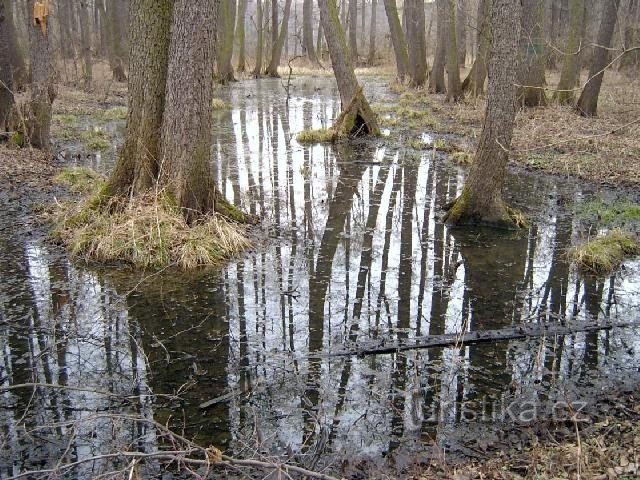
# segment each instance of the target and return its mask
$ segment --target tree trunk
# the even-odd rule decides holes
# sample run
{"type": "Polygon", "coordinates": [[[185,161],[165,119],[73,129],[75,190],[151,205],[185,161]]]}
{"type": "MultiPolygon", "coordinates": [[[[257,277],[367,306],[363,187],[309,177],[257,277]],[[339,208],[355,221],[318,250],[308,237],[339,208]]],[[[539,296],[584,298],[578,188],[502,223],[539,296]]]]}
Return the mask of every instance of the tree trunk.
{"type": "Polygon", "coordinates": [[[85,91],[90,91],[93,77],[92,68],[91,43],[91,32],[89,26],[89,4],[88,0],[80,0],[79,11],[79,15],[81,38],[81,49],[83,65],[83,83],[85,91]]]}
{"type": "Polygon", "coordinates": [[[120,150],[117,162],[107,188],[109,194],[124,198],[146,192],[154,186],[159,171],[160,145],[160,137],[166,92],[167,62],[173,0],[131,0],[131,20],[130,37],[131,45],[128,113],[126,133],[124,143],[120,150]]]}
{"type": "Polygon", "coordinates": [[[275,43],[272,47],[272,53],[270,62],[265,72],[266,75],[273,77],[279,77],[278,70],[278,66],[279,66],[285,41],[288,33],[288,26],[290,14],[292,0],[286,0],[280,32],[275,43]]]}
{"type": "Polygon", "coordinates": [[[444,72],[447,54],[447,23],[448,25],[447,4],[448,0],[436,0],[437,15],[436,30],[436,49],[434,61],[429,79],[429,90],[434,93],[445,93],[446,91],[444,72]]]}
{"type": "Polygon", "coordinates": [[[323,52],[323,42],[324,36],[321,21],[318,26],[316,41],[316,54],[319,61],[322,60],[323,52]]]}
{"type": "Polygon", "coordinates": [[[454,225],[488,225],[502,227],[513,227],[513,222],[502,199],[502,189],[512,137],[516,111],[516,77],[519,52],[518,45],[520,37],[521,19],[521,7],[520,0],[490,0],[489,7],[493,39],[488,68],[488,100],[483,127],[472,168],[461,195],[450,208],[446,216],[447,223],[454,225]]]}
{"type": "Polygon", "coordinates": [[[491,34],[488,11],[488,0],[479,0],[478,6],[477,23],[477,54],[471,70],[462,85],[463,92],[469,92],[475,97],[482,95],[487,74],[487,63],[491,42],[491,34]]]}
{"type": "Polygon", "coordinates": [[[397,76],[399,81],[403,82],[409,70],[409,61],[408,50],[405,36],[400,23],[398,12],[396,4],[396,0],[383,0],[388,21],[391,38],[395,55],[397,70],[397,76]]]}
{"type": "Polygon", "coordinates": [[[10,117],[15,104],[13,89],[12,72],[10,60],[10,47],[8,26],[13,20],[9,17],[7,5],[10,0],[0,0],[0,133],[11,130],[13,127],[10,123],[10,117]]]}
{"type": "Polygon", "coordinates": [[[457,38],[458,56],[459,66],[464,67],[466,63],[467,49],[467,18],[468,0],[457,0],[457,17],[456,30],[457,38]]]}
{"type": "Polygon", "coordinates": [[[544,29],[544,0],[523,0],[522,27],[520,42],[521,57],[518,78],[519,85],[517,96],[519,105],[530,107],[546,106],[547,101],[544,89],[545,82],[544,55],[544,39],[543,35],[544,29]]]}
{"type": "MultiPolygon", "coordinates": [[[[29,142],[34,147],[46,151],[50,150],[50,130],[52,111],[52,103],[55,97],[55,90],[53,85],[50,47],[49,39],[50,31],[48,27],[49,16],[42,21],[36,22],[30,21],[28,29],[31,72],[31,79],[29,101],[26,114],[27,120],[26,131],[29,142]]],[[[29,12],[33,12],[34,0],[29,0],[28,4],[29,12]]]]}
{"type": "Polygon", "coordinates": [[[236,34],[238,45],[237,72],[244,72],[246,67],[245,62],[246,62],[245,47],[245,20],[247,4],[247,0],[238,0],[238,11],[236,29],[236,34]]]}
{"type": "Polygon", "coordinates": [[[256,41],[255,64],[252,74],[256,78],[261,76],[262,70],[263,46],[264,42],[263,9],[263,0],[256,0],[257,15],[256,30],[256,41]]]}
{"type": "Polygon", "coordinates": [[[318,64],[318,58],[317,58],[314,44],[313,31],[313,0],[303,0],[303,42],[305,53],[310,63],[314,66],[318,64]]]}
{"type": "Polygon", "coordinates": [[[220,15],[217,34],[217,62],[218,80],[223,84],[235,81],[234,73],[232,65],[233,48],[235,32],[236,10],[236,0],[220,0],[219,9],[220,15]]]}
{"type": "Polygon", "coordinates": [[[427,68],[426,50],[424,0],[405,0],[405,9],[408,21],[406,27],[408,34],[407,38],[410,45],[409,54],[410,66],[409,70],[411,81],[411,85],[416,88],[420,88],[424,86],[426,80],[427,68]]]}
{"type": "Polygon", "coordinates": [[[361,0],[361,7],[360,18],[361,22],[360,29],[360,51],[365,51],[366,27],[366,0],[361,0]]]}
{"type": "Polygon", "coordinates": [[[27,70],[24,58],[24,50],[20,45],[18,38],[18,32],[16,28],[16,18],[14,14],[13,4],[13,0],[3,0],[5,3],[5,14],[6,18],[4,27],[7,33],[7,42],[6,47],[8,51],[11,75],[14,91],[23,91],[26,87],[28,81],[27,74],[27,70]]]}
{"type": "Polygon", "coordinates": [[[107,0],[108,24],[107,26],[109,38],[109,58],[114,80],[121,82],[125,82],[127,78],[125,67],[128,57],[124,39],[127,30],[125,19],[123,15],[124,6],[122,0],[107,0]]]}
{"type": "Polygon", "coordinates": [[[216,14],[216,0],[174,0],[174,7],[166,83],[166,95],[161,138],[162,162],[159,183],[173,194],[188,224],[192,224],[199,217],[215,211],[215,187],[210,168],[211,131],[212,127],[211,105],[213,98],[213,79],[216,14]]]}
{"type": "Polygon", "coordinates": [[[342,112],[332,128],[341,136],[379,135],[379,129],[376,116],[371,109],[357,81],[346,40],[345,33],[340,23],[337,7],[336,0],[318,0],[321,21],[327,43],[333,69],[341,99],[342,112]]]}
{"type": "Polygon", "coordinates": [[[348,16],[349,47],[352,60],[354,62],[354,66],[357,65],[358,59],[357,36],[357,0],[348,0],[348,7],[349,9],[348,16]]]}
{"type": "Polygon", "coordinates": [[[370,27],[369,49],[367,61],[367,65],[374,66],[376,62],[376,41],[377,19],[377,0],[372,0],[371,10],[370,27]]]}
{"type": "Polygon", "coordinates": [[[581,33],[584,21],[584,9],[582,4],[583,0],[570,0],[569,7],[570,23],[568,37],[563,49],[564,51],[564,57],[562,71],[560,80],[553,98],[561,104],[573,104],[575,100],[574,89],[578,72],[578,65],[581,33]]]}
{"type": "Polygon", "coordinates": [[[588,79],[579,99],[576,107],[582,116],[593,116],[597,115],[597,107],[599,94],[604,76],[604,72],[609,62],[609,50],[617,18],[617,12],[620,4],[620,0],[608,0],[603,7],[602,16],[597,39],[597,43],[594,47],[588,79]]]}
{"type": "Polygon", "coordinates": [[[462,95],[462,90],[461,86],[456,33],[456,0],[448,0],[448,31],[447,54],[447,68],[448,72],[447,97],[447,101],[458,101],[462,95]]]}
{"type": "MultiPolygon", "coordinates": [[[[628,11],[626,17],[626,23],[624,31],[624,47],[626,51],[631,48],[640,46],[640,29],[639,25],[640,21],[640,0],[629,0],[628,11]]],[[[622,70],[631,70],[638,67],[640,63],[640,50],[635,50],[625,53],[621,61],[620,68],[622,70]]]]}

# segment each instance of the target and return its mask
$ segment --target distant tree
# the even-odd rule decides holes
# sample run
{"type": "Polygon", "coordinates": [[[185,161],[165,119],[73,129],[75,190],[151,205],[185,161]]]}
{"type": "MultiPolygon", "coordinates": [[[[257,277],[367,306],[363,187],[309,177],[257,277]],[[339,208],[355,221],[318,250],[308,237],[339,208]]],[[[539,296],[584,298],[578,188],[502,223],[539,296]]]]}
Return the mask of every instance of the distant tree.
{"type": "Polygon", "coordinates": [[[447,49],[448,11],[448,0],[436,0],[437,17],[436,26],[437,31],[436,36],[436,49],[431,72],[429,79],[429,90],[435,93],[446,93],[446,87],[444,74],[445,66],[447,59],[447,49]]]}
{"type": "Polygon", "coordinates": [[[14,91],[22,91],[26,88],[28,79],[24,55],[24,49],[20,47],[18,32],[16,28],[16,21],[14,7],[14,2],[11,0],[5,0],[5,22],[4,26],[7,36],[7,43],[5,46],[8,50],[11,76],[13,84],[14,91]]]}
{"type": "Polygon", "coordinates": [[[491,34],[489,20],[489,16],[487,11],[488,5],[488,0],[479,0],[478,4],[477,19],[477,36],[476,40],[477,50],[477,54],[471,69],[469,73],[462,84],[462,88],[463,92],[469,92],[475,97],[480,96],[484,90],[484,86],[487,74],[487,63],[491,42],[491,34]]]}
{"type": "Polygon", "coordinates": [[[406,27],[408,44],[412,45],[409,51],[409,70],[411,81],[411,85],[415,87],[420,87],[424,86],[426,80],[427,68],[425,26],[425,7],[424,0],[405,0],[405,11],[407,14],[407,23],[406,27]]]}
{"type": "Polygon", "coordinates": [[[283,48],[287,37],[291,6],[292,0],[286,0],[284,9],[283,18],[279,34],[276,25],[276,37],[275,41],[272,45],[271,60],[265,72],[266,75],[274,77],[279,77],[278,68],[281,60],[283,48]]]}
{"type": "Polygon", "coordinates": [[[349,39],[349,46],[351,57],[356,66],[358,59],[357,36],[357,0],[348,0],[348,15],[347,20],[349,39]]]}
{"type": "MultiPolygon", "coordinates": [[[[627,50],[640,46],[640,0],[629,0],[627,14],[625,15],[626,19],[626,24],[624,30],[624,48],[627,50]]],[[[620,64],[620,68],[624,70],[631,70],[638,67],[640,64],[640,50],[636,50],[628,51],[623,57],[620,64]]]]}
{"type": "Polygon", "coordinates": [[[313,33],[313,0],[303,0],[303,43],[304,51],[309,61],[313,65],[319,64],[315,49],[313,33]]]}
{"type": "Polygon", "coordinates": [[[457,0],[457,18],[456,31],[458,51],[458,57],[459,65],[463,67],[466,63],[467,51],[467,24],[468,20],[467,16],[468,4],[468,0],[457,0]]]}
{"type": "Polygon", "coordinates": [[[446,222],[451,225],[485,225],[503,227],[512,227],[513,223],[502,197],[502,191],[515,120],[516,108],[516,85],[517,69],[521,23],[521,0],[489,0],[489,8],[493,38],[488,67],[488,99],[483,128],[472,167],[461,194],[449,208],[446,217],[446,222]]]}
{"type": "Polygon", "coordinates": [[[217,32],[216,57],[218,79],[220,83],[234,82],[235,78],[232,63],[235,32],[236,12],[236,0],[219,0],[219,15],[217,32]]]}
{"type": "Polygon", "coordinates": [[[128,60],[127,36],[128,30],[127,26],[128,22],[128,18],[126,5],[123,0],[103,0],[97,0],[100,10],[100,14],[105,26],[107,38],[107,45],[109,61],[114,80],[121,82],[125,82],[127,78],[125,67],[128,60]]]}
{"type": "Polygon", "coordinates": [[[352,136],[367,135],[375,135],[379,134],[377,119],[363,93],[362,88],[358,83],[354,71],[354,67],[347,44],[344,30],[341,25],[335,0],[318,0],[321,20],[338,89],[340,94],[342,110],[340,116],[333,127],[339,134],[352,136]]]}
{"type": "Polygon", "coordinates": [[[264,38],[264,28],[263,21],[264,23],[263,12],[263,0],[256,0],[256,41],[255,62],[255,66],[252,75],[255,77],[260,77],[262,72],[262,65],[264,38]]]}
{"type": "Polygon", "coordinates": [[[238,44],[237,72],[244,72],[246,67],[245,65],[246,61],[245,46],[245,23],[247,0],[238,0],[238,7],[237,22],[235,32],[238,44]]]}
{"type": "Polygon", "coordinates": [[[390,34],[395,55],[398,81],[399,79],[402,83],[409,70],[409,60],[407,44],[404,32],[400,23],[398,12],[396,4],[396,0],[383,0],[389,26],[390,34]]]}
{"type": "Polygon", "coordinates": [[[9,120],[10,116],[15,104],[15,100],[13,90],[14,89],[11,72],[9,35],[8,28],[8,24],[13,21],[8,15],[8,9],[7,5],[10,0],[0,0],[0,133],[12,129],[9,120]]]}
{"type": "Polygon", "coordinates": [[[91,44],[91,33],[89,23],[89,0],[79,0],[79,10],[78,8],[81,38],[81,53],[83,65],[83,85],[85,90],[90,90],[93,78],[91,44]]]}
{"type": "Polygon", "coordinates": [[[372,0],[371,11],[370,23],[370,27],[369,50],[367,60],[367,64],[371,66],[375,65],[376,61],[376,50],[377,10],[377,0],[372,0]]]}
{"type": "Polygon", "coordinates": [[[596,45],[593,48],[592,58],[589,73],[588,80],[577,103],[576,107],[579,113],[584,116],[593,116],[597,115],[597,111],[598,99],[605,71],[609,62],[609,51],[617,19],[617,14],[621,0],[608,0],[604,3],[602,14],[596,45]]]}
{"type": "Polygon", "coordinates": [[[561,77],[556,91],[553,98],[561,104],[573,104],[575,100],[574,88],[578,74],[579,58],[581,33],[583,28],[584,20],[584,13],[583,0],[569,0],[569,17],[570,23],[568,37],[564,47],[563,57],[564,55],[561,77]]]}
{"type": "Polygon", "coordinates": [[[456,0],[448,0],[447,5],[448,22],[447,29],[447,64],[447,100],[456,101],[462,96],[462,91],[460,77],[456,31],[456,15],[457,11],[456,0]]]}
{"type": "Polygon", "coordinates": [[[517,96],[519,105],[530,107],[545,106],[547,101],[544,89],[545,82],[544,15],[544,0],[523,0],[522,29],[520,42],[521,58],[518,79],[519,86],[517,96]]]}

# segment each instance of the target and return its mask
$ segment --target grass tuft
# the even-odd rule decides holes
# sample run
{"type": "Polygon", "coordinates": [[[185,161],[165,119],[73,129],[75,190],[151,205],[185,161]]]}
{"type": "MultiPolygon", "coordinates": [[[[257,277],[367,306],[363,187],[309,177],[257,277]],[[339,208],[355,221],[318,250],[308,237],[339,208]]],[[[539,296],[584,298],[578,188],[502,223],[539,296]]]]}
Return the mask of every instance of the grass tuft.
{"type": "Polygon", "coordinates": [[[108,122],[113,121],[122,120],[127,118],[128,111],[127,107],[121,106],[100,110],[95,113],[95,118],[104,122],[108,122]]]}
{"type": "Polygon", "coordinates": [[[81,138],[88,149],[94,151],[103,151],[107,150],[111,147],[111,143],[109,139],[108,134],[103,130],[94,128],[92,129],[86,130],[81,133],[81,138]]]}
{"type": "Polygon", "coordinates": [[[297,134],[296,139],[299,143],[308,145],[312,144],[323,143],[330,143],[334,142],[337,138],[337,133],[332,129],[318,129],[316,130],[304,130],[297,134]]]}
{"type": "Polygon", "coordinates": [[[570,260],[576,264],[580,270],[586,273],[598,275],[605,275],[612,272],[627,258],[640,254],[640,244],[635,236],[620,229],[615,229],[610,231],[605,235],[586,242],[570,249],[568,253],[570,260]]]}
{"type": "Polygon", "coordinates": [[[97,185],[102,185],[105,179],[98,173],[96,171],[86,167],[66,167],[62,171],[53,178],[57,183],[65,185],[75,192],[83,192],[87,193],[96,189],[97,185]]]}
{"type": "Polygon", "coordinates": [[[576,211],[580,216],[591,217],[595,217],[604,225],[609,227],[623,225],[630,223],[640,223],[640,204],[629,201],[604,202],[601,198],[583,203],[576,211]]]}
{"type": "Polygon", "coordinates": [[[215,110],[225,110],[230,108],[230,105],[224,101],[220,99],[216,98],[214,98],[212,102],[212,109],[215,110]]]}

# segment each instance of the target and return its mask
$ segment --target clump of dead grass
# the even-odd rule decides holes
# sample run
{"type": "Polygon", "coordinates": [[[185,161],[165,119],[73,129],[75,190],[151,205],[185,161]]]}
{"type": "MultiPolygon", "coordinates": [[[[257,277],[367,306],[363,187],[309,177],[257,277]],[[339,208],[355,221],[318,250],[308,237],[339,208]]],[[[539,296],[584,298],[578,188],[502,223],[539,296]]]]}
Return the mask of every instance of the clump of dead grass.
{"type": "Polygon", "coordinates": [[[586,273],[597,275],[604,275],[613,271],[627,258],[640,254],[640,243],[636,237],[632,234],[616,228],[603,235],[571,248],[568,253],[570,260],[576,264],[580,270],[586,273]]]}
{"type": "Polygon", "coordinates": [[[297,134],[296,139],[300,144],[307,145],[315,144],[320,143],[330,143],[335,142],[338,136],[337,132],[334,129],[330,128],[328,129],[304,130],[297,134]]]}
{"type": "Polygon", "coordinates": [[[230,109],[230,105],[226,102],[223,100],[218,98],[214,98],[212,101],[212,109],[215,110],[226,110],[230,109]]]}
{"type": "Polygon", "coordinates": [[[92,169],[85,167],[68,167],[64,169],[53,178],[58,183],[66,186],[75,192],[90,192],[103,185],[104,179],[99,173],[92,169]]]}

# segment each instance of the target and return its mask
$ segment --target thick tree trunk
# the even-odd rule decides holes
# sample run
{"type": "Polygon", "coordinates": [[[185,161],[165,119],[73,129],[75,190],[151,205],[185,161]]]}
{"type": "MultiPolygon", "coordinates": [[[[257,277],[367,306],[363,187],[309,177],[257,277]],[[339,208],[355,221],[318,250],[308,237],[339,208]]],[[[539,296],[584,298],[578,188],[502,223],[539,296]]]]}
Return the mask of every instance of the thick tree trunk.
{"type": "Polygon", "coordinates": [[[13,4],[13,0],[4,0],[5,4],[5,14],[6,18],[4,27],[7,33],[7,40],[6,47],[8,51],[11,75],[14,91],[22,91],[26,88],[28,79],[24,56],[24,49],[20,47],[18,32],[16,28],[16,19],[13,4]]]}
{"type": "Polygon", "coordinates": [[[548,38],[551,44],[552,48],[548,49],[546,62],[548,69],[555,69],[557,64],[557,54],[556,50],[558,47],[558,40],[560,9],[560,0],[549,0],[551,5],[549,31],[548,38]]]}
{"type": "Polygon", "coordinates": [[[444,73],[447,54],[447,26],[448,22],[447,7],[448,0],[436,0],[437,15],[436,30],[436,51],[434,57],[434,61],[429,79],[429,90],[434,93],[446,93],[446,87],[444,73]]]}
{"type": "Polygon", "coordinates": [[[458,56],[459,66],[464,67],[466,63],[467,51],[467,18],[468,0],[457,0],[457,19],[456,30],[457,38],[458,56]]]}
{"type": "Polygon", "coordinates": [[[372,0],[371,11],[370,25],[369,50],[367,60],[367,64],[371,66],[375,65],[376,61],[376,50],[377,10],[377,0],[372,0]]]}
{"type": "MultiPolygon", "coordinates": [[[[33,147],[48,151],[50,147],[50,130],[52,111],[52,103],[55,97],[55,91],[52,78],[52,70],[49,37],[50,39],[49,18],[47,17],[41,23],[30,22],[28,29],[31,72],[31,83],[29,88],[30,92],[26,115],[27,119],[27,136],[30,143],[33,147]]],[[[29,0],[28,4],[29,12],[33,12],[34,0],[29,0]]]]}
{"type": "Polygon", "coordinates": [[[477,18],[477,54],[471,70],[462,85],[463,92],[469,92],[475,97],[482,95],[487,74],[487,63],[491,42],[491,35],[488,12],[488,0],[479,0],[477,18]]]}
{"type": "Polygon", "coordinates": [[[397,72],[397,76],[400,81],[403,82],[409,70],[409,60],[407,44],[403,30],[400,22],[396,4],[396,0],[383,0],[386,14],[388,20],[390,33],[396,60],[397,72]]]}
{"type": "Polygon", "coordinates": [[[169,48],[169,36],[173,4],[172,0],[131,0],[131,20],[130,37],[131,45],[128,113],[126,133],[124,143],[120,150],[117,163],[107,188],[109,193],[115,196],[127,197],[148,191],[155,185],[159,170],[160,148],[160,136],[166,91],[167,59],[169,48]],[[151,10],[154,14],[148,15],[151,10]]]}
{"type": "Polygon", "coordinates": [[[9,121],[15,102],[13,89],[12,72],[10,60],[10,47],[8,26],[13,20],[8,15],[8,10],[7,5],[10,0],[0,0],[0,132],[4,132],[13,128],[9,121]]]}
{"type": "Polygon", "coordinates": [[[562,71],[560,80],[553,98],[561,104],[573,104],[575,100],[574,89],[578,72],[578,67],[580,48],[580,40],[584,22],[584,15],[583,0],[570,0],[569,5],[569,9],[570,21],[568,37],[563,49],[564,51],[564,57],[562,71]]]}
{"type": "Polygon", "coordinates": [[[234,73],[232,65],[232,61],[235,31],[236,11],[236,0],[220,0],[219,7],[220,17],[218,21],[217,42],[217,64],[218,80],[224,84],[235,81],[234,73]]]}
{"type": "Polygon", "coordinates": [[[84,90],[90,91],[93,78],[92,67],[91,44],[91,32],[89,26],[89,0],[80,0],[79,11],[79,15],[81,38],[81,49],[83,65],[83,80],[84,90]]]}
{"type": "Polygon", "coordinates": [[[245,40],[245,20],[247,4],[247,0],[238,0],[238,11],[236,29],[236,35],[238,44],[237,72],[244,72],[246,67],[245,40]]]}
{"type": "Polygon", "coordinates": [[[405,0],[405,10],[407,13],[407,23],[406,27],[408,34],[407,36],[408,42],[411,46],[409,50],[409,69],[411,80],[411,85],[416,88],[423,87],[426,81],[427,67],[426,49],[425,26],[425,9],[424,0],[405,0]]]}
{"type": "Polygon", "coordinates": [[[282,52],[288,32],[288,26],[290,14],[292,0],[286,0],[280,32],[275,43],[272,48],[272,53],[270,62],[265,72],[266,75],[273,77],[279,77],[278,68],[281,60],[282,52]]]}
{"type": "Polygon", "coordinates": [[[604,75],[604,71],[609,63],[609,51],[615,26],[617,19],[617,13],[620,4],[620,0],[608,0],[603,7],[602,16],[597,39],[597,43],[594,48],[591,65],[589,72],[588,81],[583,90],[577,104],[577,109],[580,114],[584,116],[593,116],[597,115],[597,111],[598,99],[604,75]]]}
{"type": "Polygon", "coordinates": [[[261,76],[262,72],[262,63],[264,43],[263,8],[263,0],[256,0],[257,17],[256,28],[257,28],[256,35],[256,41],[255,64],[252,74],[256,78],[261,76]]]}
{"type": "Polygon", "coordinates": [[[313,65],[318,65],[318,60],[315,50],[313,32],[313,0],[303,0],[303,44],[305,52],[309,61],[313,65]]]}
{"type": "Polygon", "coordinates": [[[349,46],[351,56],[354,66],[357,65],[358,59],[357,36],[357,0],[348,0],[348,20],[349,46]]]}
{"type": "Polygon", "coordinates": [[[545,75],[544,64],[545,60],[544,51],[544,45],[545,41],[543,36],[544,28],[544,0],[523,0],[522,27],[520,42],[521,57],[518,78],[519,85],[517,96],[519,105],[530,107],[546,106],[547,101],[544,89],[545,81],[545,75]]]}
{"type": "Polygon", "coordinates": [[[460,74],[456,33],[456,0],[448,0],[448,30],[447,55],[447,68],[448,72],[447,79],[447,100],[456,102],[462,95],[462,91],[460,78],[460,74]]]}
{"type": "Polygon", "coordinates": [[[341,99],[342,112],[333,127],[340,136],[379,135],[379,129],[376,116],[371,109],[355,76],[353,64],[347,44],[345,34],[339,19],[336,0],[318,0],[321,21],[328,47],[333,69],[341,99]]]}
{"type": "Polygon", "coordinates": [[[502,198],[502,189],[512,137],[516,111],[516,78],[519,53],[518,45],[520,36],[521,20],[521,0],[490,0],[490,14],[493,39],[488,68],[488,99],[483,128],[473,165],[460,197],[451,206],[446,216],[447,223],[454,225],[470,224],[509,227],[513,225],[502,198]]]}
{"type": "Polygon", "coordinates": [[[211,130],[212,126],[211,105],[213,98],[213,78],[216,13],[216,0],[174,0],[174,8],[169,51],[165,106],[162,127],[161,147],[162,159],[159,183],[173,194],[187,222],[191,223],[201,216],[213,212],[215,204],[215,187],[210,168],[211,130]]]}

